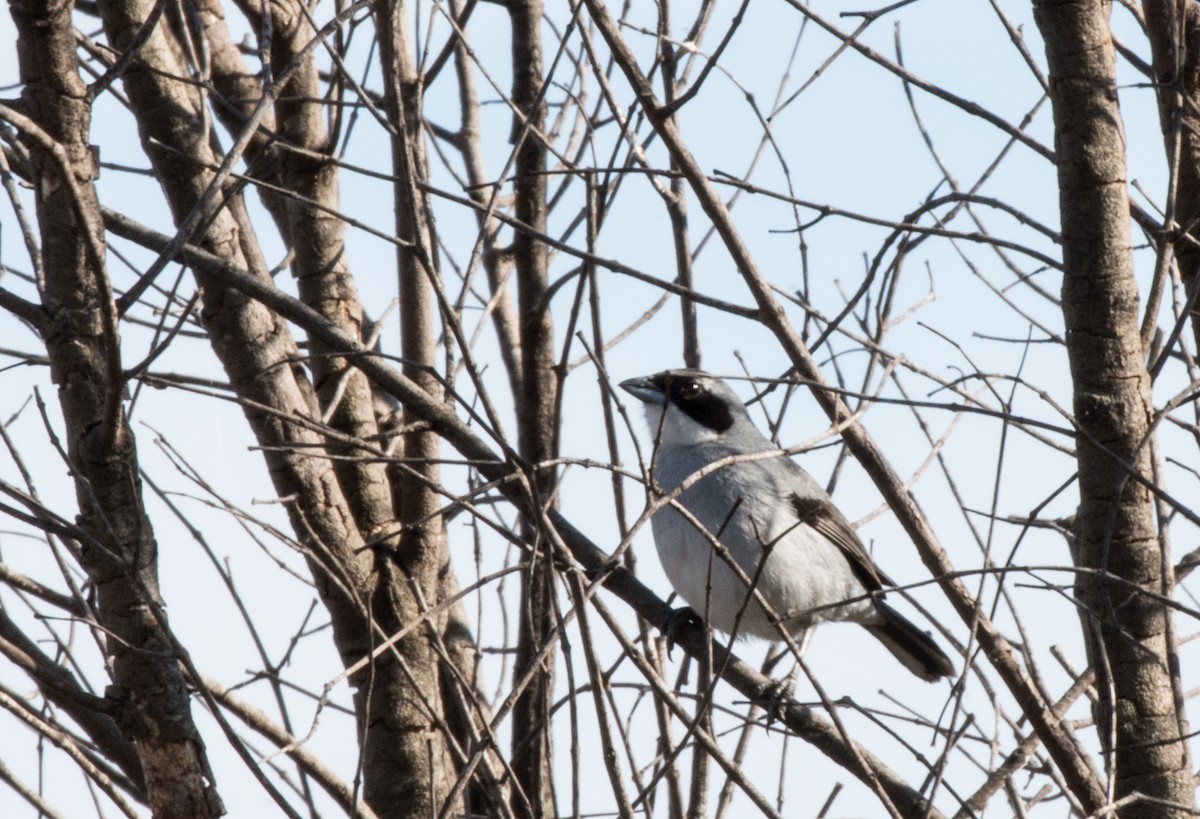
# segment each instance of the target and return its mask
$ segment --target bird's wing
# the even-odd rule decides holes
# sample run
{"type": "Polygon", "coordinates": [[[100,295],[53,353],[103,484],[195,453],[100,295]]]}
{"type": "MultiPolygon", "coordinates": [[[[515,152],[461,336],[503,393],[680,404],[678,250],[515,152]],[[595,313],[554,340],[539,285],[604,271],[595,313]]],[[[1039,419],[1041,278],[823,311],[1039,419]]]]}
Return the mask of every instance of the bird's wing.
{"type": "Polygon", "coordinates": [[[788,499],[800,522],[823,536],[838,547],[846,558],[855,575],[868,591],[876,591],[887,585],[895,585],[893,581],[876,566],[850,524],[825,496],[804,497],[793,492],[788,499]]]}

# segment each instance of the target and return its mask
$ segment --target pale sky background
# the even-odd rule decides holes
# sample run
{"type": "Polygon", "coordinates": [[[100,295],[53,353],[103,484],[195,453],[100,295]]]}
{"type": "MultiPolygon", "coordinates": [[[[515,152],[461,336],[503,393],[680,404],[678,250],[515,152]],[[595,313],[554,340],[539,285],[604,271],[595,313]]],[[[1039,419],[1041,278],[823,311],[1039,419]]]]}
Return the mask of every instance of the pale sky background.
{"type": "MultiPolygon", "coordinates": [[[[316,597],[309,585],[276,569],[276,559],[308,576],[294,552],[216,509],[155,444],[159,433],[211,485],[243,509],[288,528],[241,413],[226,401],[142,388],[132,415],[144,468],[200,524],[215,555],[227,563],[277,661],[316,597]]],[[[895,77],[852,51],[837,59],[771,123],[797,197],[896,222],[945,187],[895,77]]],[[[919,307],[884,343],[941,378],[965,372],[1015,373],[1026,350],[984,337],[1025,338],[1031,326],[987,290],[963,259],[1000,288],[1014,281],[991,250],[969,242],[927,241],[906,261],[895,314],[919,307]]],[[[756,0],[725,54],[698,97],[679,115],[686,141],[704,169],[743,176],[762,135],[743,88],[767,111],[794,47],[797,52],[783,96],[791,96],[836,49],[838,42],[811,24],[802,31],[802,17],[780,0],[756,0]]],[[[892,59],[897,24],[909,70],[1018,124],[1043,94],[987,1],[921,0],[873,24],[860,39],[892,59]]],[[[201,549],[147,489],[160,550],[160,576],[173,627],[201,669],[224,684],[238,684],[262,666],[238,614],[201,549]]],[[[1002,424],[991,418],[964,416],[944,453],[968,507],[1010,515],[1026,515],[1073,473],[1073,461],[1018,432],[1010,432],[1003,453],[1003,481],[995,487],[1002,424]]],[[[949,687],[912,679],[860,628],[836,624],[818,630],[806,659],[829,696],[896,713],[907,705],[934,716],[949,699],[949,687]]],[[[757,730],[746,767],[771,795],[782,772],[786,816],[814,816],[835,781],[845,783],[831,816],[880,816],[884,810],[865,788],[806,745],[757,730]]],[[[72,519],[76,502],[64,466],[51,452],[30,394],[39,387],[54,425],[62,424],[45,369],[0,370],[0,419],[8,421],[47,504],[72,519]]],[[[601,235],[597,253],[665,278],[673,276],[674,252],[666,213],[645,178],[628,176],[601,235]]],[[[830,217],[805,232],[811,301],[827,316],[837,313],[889,229],[830,217]]],[[[928,579],[912,547],[860,469],[851,461],[841,473],[834,498],[852,520],[871,518],[859,531],[883,569],[901,583],[928,579]]],[[[916,104],[941,157],[963,188],[971,186],[1008,140],[998,129],[916,89],[916,104]]],[[[1052,696],[1070,683],[1046,649],[1060,644],[1078,669],[1085,666],[1074,608],[1065,596],[1029,578],[1011,586],[1052,696]]],[[[763,273],[785,293],[803,285],[791,207],[766,197],[743,197],[732,212],[763,273]]],[[[1153,93],[1127,63],[1119,61],[1130,176],[1160,204],[1167,174],[1153,93]]],[[[700,318],[705,368],[740,376],[739,353],[753,376],[778,376],[788,365],[767,330],[705,309],[700,318]]],[[[1058,201],[1053,166],[1018,144],[982,190],[1056,229],[1058,201]]],[[[678,306],[673,302],[607,356],[614,381],[682,364],[678,306]]],[[[573,467],[564,472],[561,499],[567,517],[606,549],[618,544],[608,471],[573,467]]],[[[607,461],[594,369],[587,364],[567,379],[563,457],[607,461]]],[[[232,817],[272,816],[274,808],[197,703],[193,711],[207,738],[222,798],[232,817]]],[[[934,468],[913,489],[956,566],[978,568],[980,553],[944,480],[934,468]]],[[[929,453],[908,408],[877,404],[862,419],[901,475],[912,475],[929,453]]],[[[394,255],[387,243],[351,230],[347,250],[365,306],[379,316],[395,294],[394,255]]],[[[102,201],[167,232],[170,218],[153,180],[108,169],[98,182],[102,201]]],[[[92,129],[104,162],[147,167],[128,118],[110,97],[98,103],[92,129]]],[[[608,272],[601,275],[605,333],[615,335],[658,299],[658,290],[608,272]]],[[[500,9],[481,3],[468,29],[473,47],[501,87],[507,87],[507,21],[500,9]]],[[[55,585],[61,584],[45,543],[0,520],[0,555],[16,569],[55,585]]],[[[715,236],[695,262],[695,286],[708,294],[748,306],[749,295],[715,236]]],[[[385,231],[391,228],[391,193],[386,184],[347,173],[341,178],[345,212],[385,231]]],[[[1029,351],[1022,375],[1063,407],[1071,407],[1065,352],[1057,345],[1036,344],[1029,351]]],[[[349,780],[355,760],[352,718],[321,713],[309,747],[349,780]]],[[[582,698],[584,814],[610,810],[589,697],[582,698]]],[[[49,801],[69,816],[92,811],[80,774],[49,750],[43,767],[49,801]]],[[[341,671],[326,634],[302,642],[283,675],[317,689],[341,671]]],[[[34,785],[40,760],[33,735],[0,712],[0,761],[34,785]]],[[[917,785],[924,769],[901,745],[848,710],[842,713],[853,735],[917,785]]],[[[203,340],[180,339],[154,368],[223,380],[219,365],[203,340]]],[[[807,392],[796,392],[779,437],[786,446],[822,437],[828,423],[807,392]]],[[[470,214],[441,202],[437,225],[450,256],[465,265],[476,233],[470,214]]],[[[489,172],[497,175],[507,159],[510,115],[500,103],[483,107],[489,172]]],[[[1022,542],[1017,564],[1068,564],[1065,542],[1056,535],[1033,531],[1022,542]]],[[[0,206],[0,261],[23,272],[30,267],[7,199],[0,206]]],[[[997,211],[980,209],[989,230],[1058,258],[1055,246],[997,211]]],[[[385,171],[388,151],[375,128],[357,128],[346,159],[385,171]]],[[[458,106],[448,69],[426,96],[428,118],[454,129],[458,106]]],[[[999,1],[1040,66],[1045,61],[1028,2],[999,1]]],[[[633,542],[643,580],[664,597],[668,592],[647,528],[633,542]]],[[[463,586],[474,578],[472,533],[460,517],[448,529],[463,586]]],[[[560,809],[570,810],[569,720],[564,709],[558,723],[560,809]]],[[[648,700],[633,709],[632,742],[646,762],[656,733],[648,700]]],[[[1035,320],[1061,333],[1059,308],[1025,290],[1010,293],[1035,320]]],[[[857,389],[867,357],[845,338],[832,340],[848,385],[857,389]]],[[[0,314],[0,346],[41,353],[41,344],[6,314],[0,314]]],[[[914,593],[961,641],[968,632],[933,587],[914,593]]],[[[498,398],[506,386],[488,328],[476,353],[498,398]]],[[[1062,418],[1026,388],[1014,396],[1014,412],[1063,425],[1062,418]]],[[[838,14],[875,8],[865,3],[819,1],[812,7],[847,31],[860,22],[838,14]]],[[[1115,34],[1148,60],[1148,49],[1127,11],[1114,9],[1115,34]]],[[[768,151],[751,181],[786,194],[780,162],[768,151]]],[[[126,367],[146,354],[149,332],[126,324],[122,329],[126,367]]],[[[826,446],[800,458],[819,481],[827,481],[839,450],[826,446]]],[[[956,751],[946,779],[969,792],[983,777],[956,751]]],[[[714,49],[739,4],[720,1],[702,49],[714,49]]],[[[1197,473],[1170,466],[1167,487],[1178,498],[1195,497],[1197,473]]],[[[974,679],[963,705],[991,730],[995,716],[974,679]]],[[[14,50],[0,47],[0,95],[12,96],[17,77],[14,50]]],[[[479,639],[486,647],[499,639],[496,595],[489,591],[479,639]]],[[[1006,560],[1021,529],[1000,523],[993,534],[993,559],[1006,560]]],[[[32,816],[29,805],[0,785],[0,816],[32,816]]],[[[1196,466],[1195,445],[1164,432],[1164,451],[1196,466]]],[[[927,380],[901,374],[914,399],[948,401],[927,380]]],[[[1028,133],[1052,146],[1049,102],[1039,108],[1028,133]]],[[[480,573],[499,567],[505,544],[485,536],[480,573]]],[[[1159,404],[1186,382],[1172,364],[1155,389],[1159,404]]],[[[308,731],[314,711],[307,697],[292,697],[297,733],[308,731]]],[[[557,236],[576,212],[580,185],[551,219],[557,236]]],[[[554,304],[560,342],[575,287],[568,284],[554,304]]],[[[0,682],[26,694],[34,688],[26,677],[0,663],[0,682]]],[[[936,438],[956,419],[951,412],[930,410],[924,415],[936,438]]],[[[582,163],[607,164],[615,130],[611,125],[596,136],[605,149],[582,163]]],[[[927,731],[901,729],[930,758],[938,754],[927,731]]],[[[273,709],[269,689],[256,683],[242,692],[265,709],[273,709]]],[[[258,234],[272,265],[284,251],[266,228],[258,234]]],[[[1072,512],[1073,490],[1042,512],[1050,518],[1072,512]]],[[[135,275],[113,258],[109,265],[117,287],[127,287],[135,275]]],[[[693,200],[690,207],[693,246],[708,226],[693,200]]],[[[645,65],[654,39],[626,28],[645,65]]],[[[1175,527],[1178,555],[1194,547],[1196,531],[1175,527]]],[[[1143,249],[1136,254],[1140,282],[1149,280],[1154,256],[1143,249]]],[[[678,4],[674,34],[681,37],[695,3],[678,4]]],[[[5,588],[0,602],[29,623],[26,608],[5,588]]],[[[641,511],[641,489],[630,481],[628,520],[641,511]]],[[[560,255],[553,260],[552,279],[573,270],[575,261],[560,255]]],[[[622,462],[636,470],[631,436],[622,432],[622,462]]],[[[637,625],[620,603],[604,596],[631,634],[637,625]]],[[[91,638],[77,627],[73,643],[94,661],[91,638]]],[[[11,460],[0,454],[0,479],[20,482],[11,460]]],[[[608,638],[601,642],[602,664],[613,664],[620,653],[608,638]]],[[[757,663],[765,646],[743,642],[738,653],[757,663]]],[[[16,40],[7,14],[0,16],[0,44],[16,40]]],[[[1056,295],[1060,277],[1050,270],[1035,280],[1056,295]]],[[[399,347],[394,317],[384,333],[385,351],[399,347]]],[[[1059,801],[1039,807],[1034,816],[1065,816],[1059,801]]],[[[455,182],[438,166],[434,182],[457,194],[455,182]]],[[[499,664],[490,660],[485,690],[496,690],[499,664]]],[[[626,400],[642,442],[647,438],[635,402],[626,400]]],[[[7,275],[2,284],[31,298],[32,290],[7,275]]],[[[666,164],[657,139],[648,151],[657,168],[666,164]]],[[[638,23],[653,30],[652,7],[646,3],[638,23]]],[[[1040,580],[1069,585],[1070,575],[1045,573],[1040,580]]],[[[1196,652],[1183,652],[1186,688],[1196,652]]],[[[556,3],[550,12],[562,32],[566,12],[556,3]]],[[[1181,637],[1195,632],[1193,619],[1180,616],[1181,637]]],[[[144,265],[146,257],[115,241],[114,246],[144,265]]],[[[938,807],[953,811],[955,800],[939,791],[938,807]]],[[[585,673],[574,629],[576,675],[585,673]]],[[[801,681],[796,697],[812,700],[812,688],[801,681]]],[[[480,99],[497,97],[478,76],[480,99]]],[[[831,380],[830,350],[817,351],[831,380]]],[[[621,690],[626,714],[636,694],[621,690]]],[[[1025,272],[1037,264],[1012,253],[1025,272]]],[[[589,78],[589,109],[599,93],[589,78]]],[[[447,28],[434,26],[439,49],[447,28]]],[[[333,700],[350,700],[343,683],[333,700]]],[[[318,608],[309,626],[327,622],[318,608]]],[[[740,699],[723,688],[720,703],[740,699]]],[[[1001,727],[1005,753],[1013,733],[1001,727]]],[[[974,230],[961,216],[951,227],[974,230]]],[[[1011,619],[998,622],[1015,639],[1011,619]]]]}

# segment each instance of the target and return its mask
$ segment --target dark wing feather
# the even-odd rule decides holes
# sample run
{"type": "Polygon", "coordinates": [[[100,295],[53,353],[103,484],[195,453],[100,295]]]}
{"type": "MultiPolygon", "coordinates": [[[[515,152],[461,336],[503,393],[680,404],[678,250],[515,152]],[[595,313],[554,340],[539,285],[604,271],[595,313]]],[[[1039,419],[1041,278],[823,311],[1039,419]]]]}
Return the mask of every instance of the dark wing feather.
{"type": "Polygon", "coordinates": [[[868,591],[878,591],[885,585],[895,585],[893,581],[876,566],[855,532],[843,515],[824,497],[804,498],[793,492],[788,499],[801,524],[808,526],[832,542],[842,551],[855,575],[868,591]]]}

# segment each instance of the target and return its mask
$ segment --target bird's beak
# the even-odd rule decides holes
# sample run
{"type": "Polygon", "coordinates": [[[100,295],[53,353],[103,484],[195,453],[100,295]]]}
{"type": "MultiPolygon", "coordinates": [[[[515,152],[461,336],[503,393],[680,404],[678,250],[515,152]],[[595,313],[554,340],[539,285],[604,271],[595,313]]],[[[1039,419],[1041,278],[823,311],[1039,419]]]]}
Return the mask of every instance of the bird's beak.
{"type": "Polygon", "coordinates": [[[648,377],[629,378],[619,385],[625,390],[646,404],[660,405],[665,403],[665,396],[661,389],[648,377]]]}

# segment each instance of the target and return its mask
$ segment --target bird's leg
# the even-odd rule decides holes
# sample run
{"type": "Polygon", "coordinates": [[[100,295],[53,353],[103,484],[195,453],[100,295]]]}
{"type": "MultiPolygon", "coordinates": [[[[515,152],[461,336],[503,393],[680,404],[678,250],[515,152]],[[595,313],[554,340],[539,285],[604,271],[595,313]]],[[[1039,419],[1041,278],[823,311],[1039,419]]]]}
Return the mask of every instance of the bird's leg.
{"type": "MultiPolygon", "coordinates": [[[[782,720],[784,707],[793,697],[800,668],[798,662],[793,662],[791,669],[784,677],[772,680],[762,686],[753,700],[764,708],[768,727],[777,719],[782,720]]],[[[784,657],[803,657],[813,634],[813,628],[808,628],[801,631],[796,640],[797,648],[796,656],[785,650],[770,658],[764,666],[764,671],[769,674],[780,659],[784,657]]]]}

